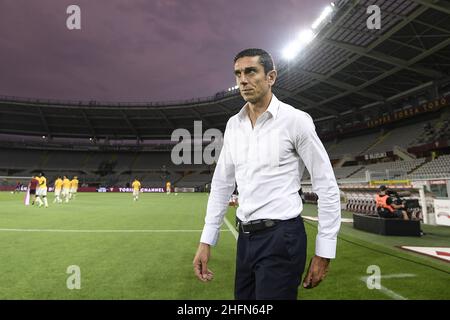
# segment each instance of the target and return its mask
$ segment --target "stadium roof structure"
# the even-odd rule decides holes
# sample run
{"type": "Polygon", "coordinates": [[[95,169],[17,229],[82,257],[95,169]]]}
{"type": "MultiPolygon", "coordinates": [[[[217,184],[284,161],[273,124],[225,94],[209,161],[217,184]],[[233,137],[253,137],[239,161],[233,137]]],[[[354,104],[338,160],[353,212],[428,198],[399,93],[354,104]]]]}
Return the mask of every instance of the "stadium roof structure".
{"type": "MultiPolygon", "coordinates": [[[[311,114],[320,128],[321,124],[336,124],[374,116],[393,108],[402,99],[422,94],[430,97],[437,96],[442,88],[450,83],[450,5],[448,1],[428,0],[394,0],[376,1],[381,10],[382,24],[379,30],[368,30],[366,23],[368,18],[367,7],[375,1],[361,0],[339,0],[334,3],[334,13],[331,20],[319,30],[315,38],[297,57],[289,61],[278,62],[278,77],[274,93],[282,100],[311,114]]],[[[211,128],[223,129],[228,118],[239,110],[244,103],[237,90],[218,92],[212,97],[170,102],[122,103],[91,101],[63,101],[21,98],[4,96],[0,97],[0,134],[35,135],[50,137],[104,137],[120,139],[149,139],[168,138],[174,129],[181,128],[192,130],[194,120],[202,120],[204,130],[211,128]]]]}

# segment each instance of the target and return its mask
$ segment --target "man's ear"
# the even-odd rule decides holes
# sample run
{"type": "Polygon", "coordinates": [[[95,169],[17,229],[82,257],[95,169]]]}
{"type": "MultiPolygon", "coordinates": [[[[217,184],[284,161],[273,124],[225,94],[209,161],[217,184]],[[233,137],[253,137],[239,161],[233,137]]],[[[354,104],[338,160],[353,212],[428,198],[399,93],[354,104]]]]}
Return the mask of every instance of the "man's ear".
{"type": "Polygon", "coordinates": [[[273,86],[276,80],[277,76],[277,71],[275,70],[273,70],[269,72],[268,71],[267,78],[270,86],[273,86]]]}

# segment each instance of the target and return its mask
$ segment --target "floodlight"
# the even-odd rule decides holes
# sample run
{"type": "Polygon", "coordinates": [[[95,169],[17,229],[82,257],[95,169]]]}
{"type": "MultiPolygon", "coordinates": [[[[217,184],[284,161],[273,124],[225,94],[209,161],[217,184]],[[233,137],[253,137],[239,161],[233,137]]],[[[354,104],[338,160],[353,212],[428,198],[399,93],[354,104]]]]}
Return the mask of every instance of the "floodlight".
{"type": "Polygon", "coordinates": [[[308,29],[303,31],[299,34],[299,40],[302,45],[306,45],[308,44],[314,39],[315,35],[312,30],[308,29]]]}
{"type": "Polygon", "coordinates": [[[286,59],[290,60],[296,57],[302,49],[314,39],[315,35],[313,31],[309,29],[303,31],[299,33],[298,38],[284,49],[283,53],[283,57],[286,59]]]}
{"type": "Polygon", "coordinates": [[[286,59],[290,60],[296,57],[300,51],[301,49],[300,43],[296,41],[294,42],[293,42],[289,45],[283,50],[283,57],[286,59]]]}
{"type": "Polygon", "coordinates": [[[333,10],[332,6],[327,6],[322,12],[318,19],[316,19],[314,23],[312,25],[312,29],[316,29],[332,12],[333,10]]]}

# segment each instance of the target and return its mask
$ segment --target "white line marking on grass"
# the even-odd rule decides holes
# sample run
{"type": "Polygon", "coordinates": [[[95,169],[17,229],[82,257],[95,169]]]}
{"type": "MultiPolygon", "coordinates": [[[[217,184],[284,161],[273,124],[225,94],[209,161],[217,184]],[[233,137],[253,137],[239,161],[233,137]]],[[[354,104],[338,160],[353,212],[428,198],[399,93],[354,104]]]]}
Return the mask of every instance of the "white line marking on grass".
{"type": "MultiPolygon", "coordinates": [[[[132,230],[134,229],[128,230],[88,230],[90,229],[82,230],[56,229],[10,229],[0,228],[0,232],[42,232],[65,233],[180,233],[201,232],[204,230],[188,230],[184,229],[174,230],[160,230],[156,229],[152,230],[132,230]]],[[[229,232],[229,230],[219,230],[222,232],[229,232]]]]}
{"type": "Polygon", "coordinates": [[[395,274],[387,275],[383,275],[379,278],[383,279],[400,278],[416,277],[416,275],[414,274],[409,274],[405,273],[407,274],[395,274]]]}
{"type": "MultiPolygon", "coordinates": [[[[308,216],[302,216],[304,219],[312,221],[318,221],[318,217],[308,216]]],[[[351,218],[341,218],[341,222],[346,223],[353,223],[353,219],[351,218]]]]}
{"type": "MultiPolygon", "coordinates": [[[[391,298],[395,300],[408,300],[408,298],[404,297],[401,295],[381,285],[380,286],[379,292],[380,291],[391,298]]],[[[384,279],[401,278],[415,277],[417,275],[413,274],[392,274],[390,275],[383,275],[378,278],[384,279]]],[[[366,275],[365,277],[361,277],[360,280],[366,283],[368,278],[366,275]]]]}
{"type": "Polygon", "coordinates": [[[227,218],[225,216],[224,221],[227,226],[229,230],[230,231],[231,231],[237,241],[238,235],[238,234],[236,230],[233,225],[229,222],[227,218]]]}
{"type": "Polygon", "coordinates": [[[380,287],[380,291],[387,295],[395,300],[408,300],[407,298],[402,296],[391,290],[381,285],[380,287]]]}

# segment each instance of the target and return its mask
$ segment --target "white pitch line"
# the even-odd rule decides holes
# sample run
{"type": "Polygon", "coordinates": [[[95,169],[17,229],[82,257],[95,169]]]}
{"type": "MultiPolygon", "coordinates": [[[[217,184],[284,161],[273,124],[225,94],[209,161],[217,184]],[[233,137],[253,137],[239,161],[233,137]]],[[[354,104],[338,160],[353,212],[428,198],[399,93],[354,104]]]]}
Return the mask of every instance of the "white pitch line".
{"type": "MultiPolygon", "coordinates": [[[[408,300],[408,298],[404,297],[401,295],[381,285],[380,284],[380,289],[377,289],[381,291],[381,292],[395,300],[408,300]]],[[[416,277],[415,276],[417,275],[413,274],[392,274],[390,275],[383,275],[377,278],[385,279],[400,278],[416,277]]],[[[359,279],[365,283],[367,283],[368,276],[364,277],[362,277],[359,279]]]]}
{"type": "Polygon", "coordinates": [[[396,300],[408,300],[407,298],[402,296],[391,290],[381,285],[379,290],[388,296],[396,300]]]}
{"type": "Polygon", "coordinates": [[[233,225],[229,222],[227,218],[225,216],[224,221],[227,226],[229,230],[230,231],[231,231],[237,241],[238,235],[238,234],[236,230],[233,225]]]}
{"type": "MultiPolygon", "coordinates": [[[[308,216],[303,216],[301,217],[307,220],[314,221],[318,221],[318,217],[308,216]]],[[[353,219],[351,218],[341,218],[341,222],[344,223],[353,223],[353,219]]]]}
{"type": "MultiPolygon", "coordinates": [[[[416,275],[414,274],[410,274],[404,273],[406,274],[399,274],[383,275],[379,277],[382,279],[388,279],[397,278],[401,278],[416,277],[416,275]]],[[[374,275],[373,278],[375,278],[374,275]]]]}
{"type": "MultiPolygon", "coordinates": [[[[156,229],[152,230],[121,230],[88,230],[90,229],[82,230],[58,229],[10,229],[0,228],[0,232],[42,232],[65,233],[179,233],[202,232],[202,230],[188,230],[184,229],[176,230],[160,230],[156,229]]],[[[229,232],[229,230],[219,230],[222,232],[229,232]]]]}

